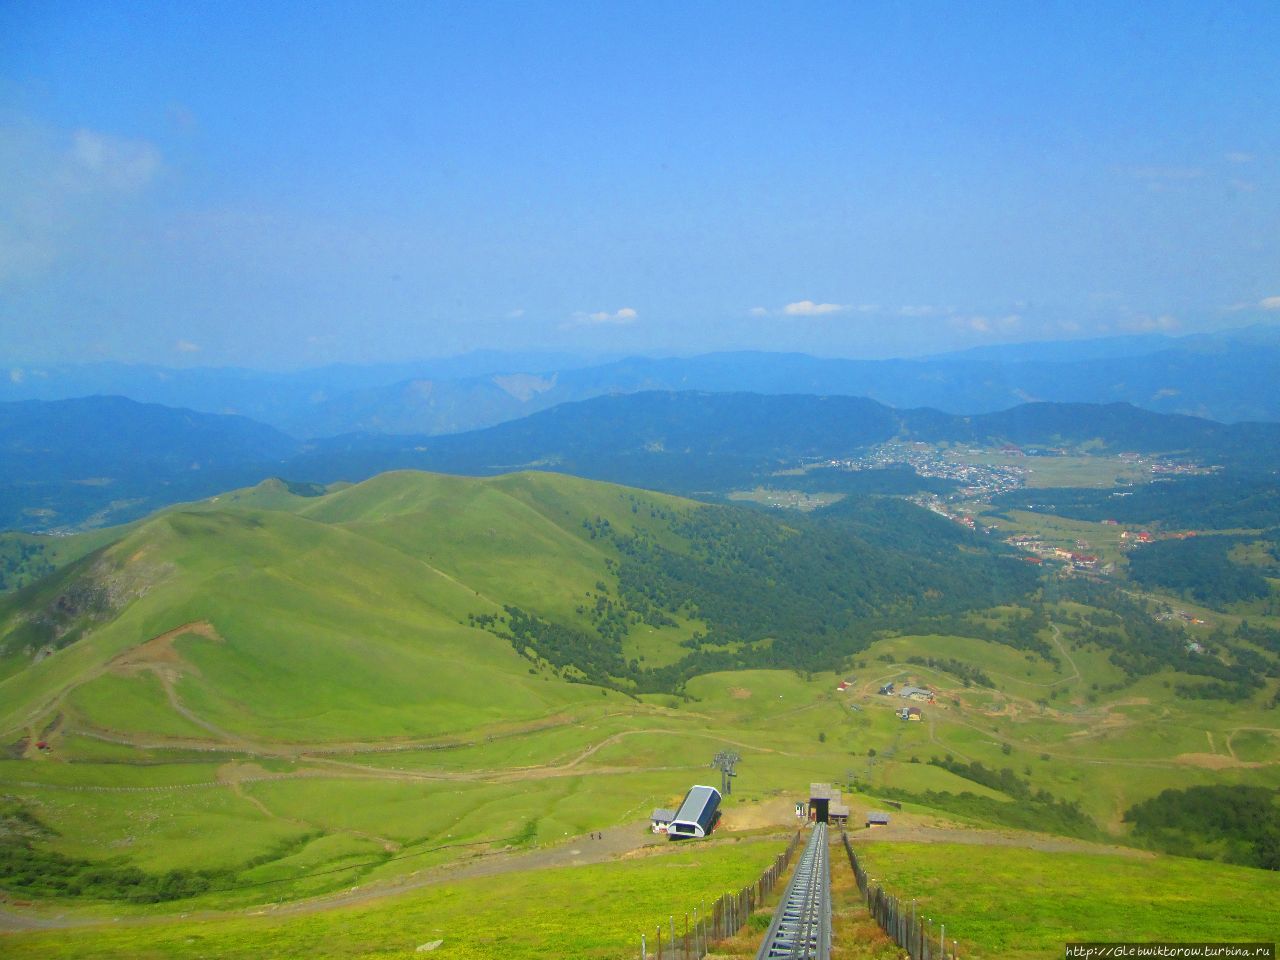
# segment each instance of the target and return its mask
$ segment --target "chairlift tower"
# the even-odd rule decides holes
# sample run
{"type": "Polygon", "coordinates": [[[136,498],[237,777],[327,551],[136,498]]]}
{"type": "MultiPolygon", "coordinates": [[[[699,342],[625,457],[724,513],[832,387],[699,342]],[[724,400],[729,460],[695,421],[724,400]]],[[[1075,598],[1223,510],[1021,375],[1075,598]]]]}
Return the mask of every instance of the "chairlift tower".
{"type": "Polygon", "coordinates": [[[735,765],[742,759],[736,752],[722,751],[716,754],[712,761],[711,766],[720,770],[722,774],[722,794],[727,795],[732,793],[732,778],[736,776],[735,765]]]}

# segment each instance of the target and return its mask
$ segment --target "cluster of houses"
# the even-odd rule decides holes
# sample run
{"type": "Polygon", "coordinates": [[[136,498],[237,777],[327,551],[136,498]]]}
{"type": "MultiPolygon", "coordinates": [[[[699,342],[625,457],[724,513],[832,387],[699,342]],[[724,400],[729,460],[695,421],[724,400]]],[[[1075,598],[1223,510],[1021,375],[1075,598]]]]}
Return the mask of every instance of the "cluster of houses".
{"type": "Polygon", "coordinates": [[[1005,538],[1005,542],[1032,555],[1027,559],[1033,562],[1046,558],[1061,560],[1080,570],[1093,570],[1099,565],[1099,556],[1083,552],[1088,546],[1077,540],[1077,548],[1073,550],[1048,544],[1038,537],[1030,535],[1016,535],[1005,538]]]}
{"type": "Polygon", "coordinates": [[[1060,549],[1056,549],[1055,554],[1061,559],[1068,561],[1075,570],[1093,570],[1098,567],[1099,558],[1095,555],[1060,549]]]}
{"type": "Polygon", "coordinates": [[[1038,537],[1029,535],[1015,535],[1005,538],[1005,542],[1027,552],[1029,556],[1024,559],[1031,563],[1040,563],[1046,558],[1062,561],[1073,569],[1081,571],[1093,571],[1098,569],[1101,559],[1095,554],[1084,552],[1088,545],[1081,541],[1077,541],[1076,549],[1054,546],[1046,543],[1038,537]]]}
{"type": "MultiPolygon", "coordinates": [[[[826,461],[825,466],[853,471],[858,471],[904,465],[910,466],[919,476],[948,479],[960,482],[964,486],[948,498],[958,500],[985,499],[997,494],[1016,489],[1024,485],[1026,470],[1020,466],[987,464],[966,462],[940,452],[930,444],[915,442],[891,442],[880,445],[863,457],[826,461]]],[[[975,448],[956,452],[976,457],[982,456],[985,451],[975,448]]],[[[1001,451],[1007,455],[1012,451],[1001,451]]]]}
{"type": "Polygon", "coordinates": [[[1118,459],[1128,464],[1141,464],[1149,462],[1152,475],[1204,475],[1220,472],[1223,468],[1219,465],[1207,465],[1181,460],[1154,458],[1149,458],[1137,452],[1123,452],[1118,455],[1118,459]]]}
{"type": "MultiPolygon", "coordinates": [[[[895,688],[895,683],[891,682],[880,688],[879,693],[885,696],[897,696],[919,702],[934,703],[936,694],[931,689],[909,685],[905,685],[899,690],[895,688]]],[[[920,707],[907,705],[895,711],[896,715],[903,721],[920,721],[924,718],[920,707]]]]}
{"type": "Polygon", "coordinates": [[[1195,625],[1204,625],[1208,622],[1202,618],[1197,617],[1185,611],[1177,611],[1173,612],[1163,611],[1155,614],[1154,619],[1161,622],[1166,622],[1175,618],[1179,619],[1187,623],[1195,625]]]}
{"type": "Polygon", "coordinates": [[[1175,461],[1156,461],[1151,464],[1152,473],[1160,475],[1205,475],[1220,472],[1223,468],[1219,465],[1212,465],[1204,466],[1197,464],[1175,461]]]}

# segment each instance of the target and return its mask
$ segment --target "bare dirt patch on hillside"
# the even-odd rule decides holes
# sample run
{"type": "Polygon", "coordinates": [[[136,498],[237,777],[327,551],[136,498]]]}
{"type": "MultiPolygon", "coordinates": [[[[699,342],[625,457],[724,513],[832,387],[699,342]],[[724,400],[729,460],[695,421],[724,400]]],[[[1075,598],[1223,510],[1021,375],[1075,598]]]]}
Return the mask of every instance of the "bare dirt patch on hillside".
{"type": "Polygon", "coordinates": [[[775,827],[794,827],[797,821],[794,802],[785,798],[777,798],[754,803],[733,806],[723,812],[717,831],[740,832],[775,827]]]}
{"type": "Polygon", "coordinates": [[[729,690],[729,694],[733,699],[742,700],[750,699],[753,695],[752,691],[746,688],[740,687],[731,687],[729,690]]]}
{"type": "Polygon", "coordinates": [[[119,673],[130,673],[147,669],[172,672],[181,668],[192,669],[174,647],[174,641],[183,636],[192,635],[219,643],[224,641],[209,621],[193,621],[159,635],[113,658],[108,665],[109,670],[119,673]]]}
{"type": "Polygon", "coordinates": [[[277,776],[258,763],[239,761],[230,761],[219,766],[216,773],[217,781],[229,784],[271,778],[277,776]]]}
{"type": "Polygon", "coordinates": [[[1234,757],[1213,753],[1182,753],[1173,758],[1175,762],[1185,765],[1214,770],[1233,768],[1255,768],[1265,765],[1257,762],[1242,761],[1234,757]]]}

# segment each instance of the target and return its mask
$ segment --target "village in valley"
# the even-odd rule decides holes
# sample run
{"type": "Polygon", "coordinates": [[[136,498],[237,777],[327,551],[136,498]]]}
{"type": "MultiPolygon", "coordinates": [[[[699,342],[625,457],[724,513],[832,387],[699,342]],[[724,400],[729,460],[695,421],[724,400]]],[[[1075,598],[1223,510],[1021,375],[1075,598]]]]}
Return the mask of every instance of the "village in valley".
{"type": "Polygon", "coordinates": [[[1084,487],[1115,488],[1117,498],[1131,495],[1127,488],[1177,477],[1219,473],[1221,466],[1132,452],[1103,455],[1085,448],[1004,445],[987,447],[956,443],[933,443],[897,440],[873,446],[858,456],[809,462],[777,474],[779,485],[731,494],[731,499],[750,500],[778,509],[815,510],[840,499],[840,494],[784,489],[784,477],[821,470],[859,472],[908,467],[922,478],[956,483],[952,491],[907,494],[906,499],[977,533],[998,537],[1024,553],[1027,564],[1056,564],[1063,575],[1114,576],[1129,551],[1158,540],[1194,537],[1195,531],[1154,530],[1106,519],[1098,523],[1068,520],[1055,515],[1051,505],[1033,510],[1003,511],[991,506],[997,496],[1026,488],[1084,487]]]}

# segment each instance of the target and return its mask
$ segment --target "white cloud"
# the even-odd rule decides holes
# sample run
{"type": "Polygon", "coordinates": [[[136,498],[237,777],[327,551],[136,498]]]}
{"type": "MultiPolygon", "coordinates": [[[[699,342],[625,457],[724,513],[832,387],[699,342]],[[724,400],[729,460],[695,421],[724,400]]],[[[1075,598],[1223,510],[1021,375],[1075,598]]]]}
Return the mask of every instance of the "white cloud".
{"type": "Polygon", "coordinates": [[[1157,316],[1143,315],[1124,321],[1121,325],[1124,329],[1133,332],[1154,332],[1171,331],[1180,329],[1181,323],[1176,317],[1167,314],[1157,316]]]}
{"type": "Polygon", "coordinates": [[[1280,296],[1270,296],[1259,301],[1258,306],[1265,310],[1280,310],[1280,296]]]}
{"type": "Polygon", "coordinates": [[[506,319],[521,319],[525,314],[525,310],[522,308],[517,308],[510,311],[506,314],[506,319]]]}
{"type": "Polygon", "coordinates": [[[898,309],[898,315],[905,317],[927,317],[942,312],[939,308],[931,305],[906,305],[898,309]]]}
{"type": "Polygon", "coordinates": [[[831,303],[817,303],[811,300],[803,300],[787,304],[783,309],[783,313],[788,316],[818,316],[842,312],[848,309],[846,305],[831,303]]]}
{"type": "Polygon", "coordinates": [[[1229,162],[1237,164],[1244,164],[1253,162],[1256,158],[1254,154],[1241,151],[1233,151],[1225,154],[1225,159],[1229,162]]]}
{"type": "Polygon", "coordinates": [[[161,154],[149,143],[124,139],[84,129],[75,132],[68,137],[20,120],[0,129],[0,280],[38,275],[64,256],[68,249],[94,235],[102,219],[124,214],[122,207],[144,190],[162,170],[161,154]]]}
{"type": "Polygon", "coordinates": [[[9,372],[9,378],[12,383],[16,384],[20,384],[24,382],[26,378],[25,371],[20,368],[12,368],[9,372]]]}
{"type": "Polygon", "coordinates": [[[1010,314],[999,317],[990,317],[982,315],[951,316],[947,323],[956,328],[981,334],[1010,333],[1020,327],[1023,318],[1018,314],[1010,314]]]}
{"type": "Polygon", "coordinates": [[[767,316],[769,312],[764,306],[757,306],[752,308],[748,312],[750,316],[759,317],[767,316]]]}
{"type": "Polygon", "coordinates": [[[70,174],[82,189],[132,193],[146,186],[159,171],[161,164],[159,152],[148,143],[122,139],[82,129],[75,133],[69,156],[71,163],[70,174]]]}
{"type": "Polygon", "coordinates": [[[624,307],[613,312],[601,311],[589,313],[581,312],[574,315],[573,319],[575,323],[582,325],[626,325],[634,322],[638,317],[638,313],[634,308],[624,307]]]}
{"type": "Polygon", "coordinates": [[[180,339],[174,343],[174,350],[181,353],[195,353],[200,352],[202,348],[197,344],[192,341],[184,339],[180,339]]]}

